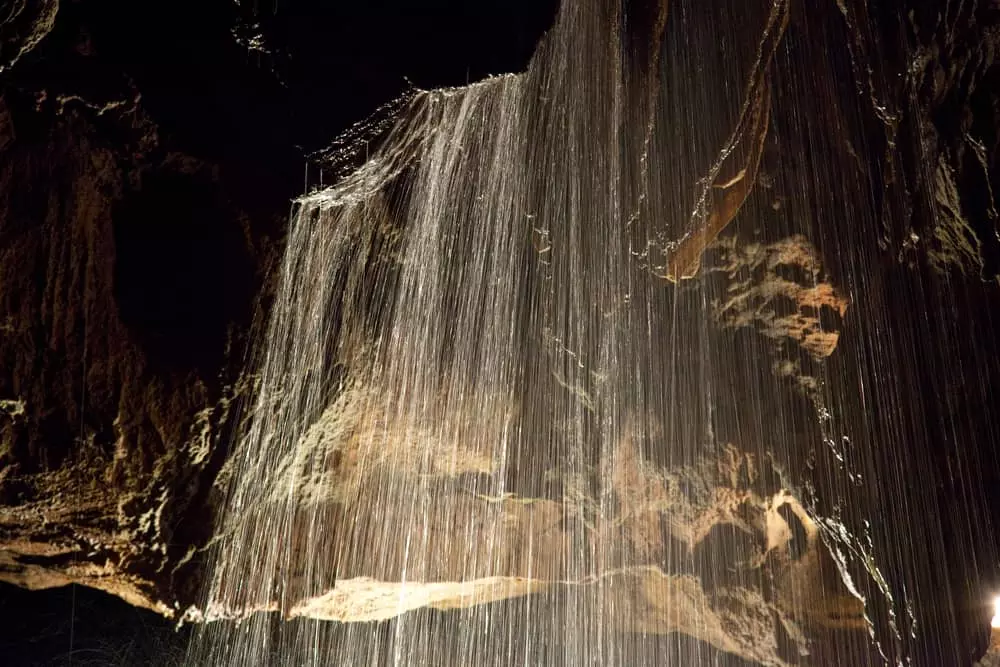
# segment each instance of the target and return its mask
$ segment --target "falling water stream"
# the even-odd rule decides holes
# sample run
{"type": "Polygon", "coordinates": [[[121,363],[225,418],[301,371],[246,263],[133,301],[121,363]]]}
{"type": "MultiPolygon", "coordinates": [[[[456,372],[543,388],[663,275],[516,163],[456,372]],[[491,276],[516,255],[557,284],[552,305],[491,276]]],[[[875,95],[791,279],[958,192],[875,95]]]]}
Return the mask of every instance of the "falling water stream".
{"type": "Polygon", "coordinates": [[[976,472],[997,462],[975,460],[959,426],[974,422],[981,438],[996,436],[985,374],[993,343],[967,347],[955,329],[973,303],[964,291],[913,276],[886,251],[914,204],[885,188],[873,165],[896,149],[895,121],[863,3],[711,0],[566,0],[526,71],[453,89],[414,92],[402,100],[365,159],[331,187],[308,193],[295,203],[266,338],[259,343],[256,398],[223,476],[230,489],[189,662],[222,665],[466,665],[965,664],[963,617],[953,604],[956,585],[984,591],[996,544],[976,472]],[[950,487],[939,478],[933,453],[945,447],[958,476],[950,487]],[[941,511],[941,496],[964,489],[960,522],[941,511]],[[957,571],[948,559],[961,552],[983,569],[957,571]]]}

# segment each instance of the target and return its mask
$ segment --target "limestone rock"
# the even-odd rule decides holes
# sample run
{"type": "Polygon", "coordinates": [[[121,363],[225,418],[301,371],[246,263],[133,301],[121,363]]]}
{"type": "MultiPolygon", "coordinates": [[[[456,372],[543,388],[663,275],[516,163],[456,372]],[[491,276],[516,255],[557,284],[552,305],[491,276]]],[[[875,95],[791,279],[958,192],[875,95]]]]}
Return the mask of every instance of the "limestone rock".
{"type": "MultiPolygon", "coordinates": [[[[102,3],[13,0],[0,13],[0,579],[33,589],[79,582],[176,618],[197,599],[201,563],[219,503],[236,403],[254,387],[243,373],[255,309],[265,310],[289,198],[301,192],[304,161],[295,145],[317,148],[356,119],[336,114],[344,98],[367,111],[397,94],[404,84],[396,76],[371,100],[350,83],[369,74],[308,56],[328,54],[330,21],[285,31],[276,18],[233,17],[232,2],[102,3]],[[304,57],[286,58],[298,38],[304,57]],[[153,8],[157,20],[136,17],[153,8]]],[[[443,553],[439,575],[411,588],[412,605],[448,608],[557,588],[586,587],[614,579],[649,632],[685,631],[714,645],[771,664],[792,664],[812,633],[861,628],[861,611],[799,495],[782,482],[753,488],[740,480],[767,469],[762,457],[738,441],[723,457],[686,469],[665,470],[623,457],[612,466],[624,508],[597,523],[589,538],[603,544],[608,524],[628,539],[633,560],[577,580],[542,560],[531,562],[515,547],[522,539],[559,543],[560,499],[528,496],[483,499],[463,490],[459,476],[447,481],[456,491],[438,529],[490,509],[510,517],[503,575],[456,581],[447,573],[466,552],[443,553]],[[699,558],[736,540],[754,555],[731,581],[698,569],[699,558]],[[667,593],[704,613],[700,627],[658,603],[667,593]],[[790,601],[791,590],[820,590],[828,604],[805,608],[790,601]]],[[[877,207],[911,207],[857,247],[867,262],[885,255],[919,273],[925,263],[967,289],[947,341],[971,360],[990,335],[996,297],[972,289],[1000,272],[996,214],[999,80],[996,3],[898,2],[873,7],[884,53],[870,54],[846,42],[857,62],[856,79],[846,83],[871,99],[860,121],[886,158],[860,167],[872,177],[877,207]]],[[[776,354],[765,371],[796,379],[810,397],[818,395],[820,376],[810,364],[837,364],[856,343],[849,331],[887,307],[884,295],[855,290],[862,300],[848,303],[843,261],[823,254],[823,244],[772,224],[773,235],[747,241],[761,208],[785,203],[794,193],[770,190],[764,173],[732,226],[738,230],[709,249],[708,278],[728,281],[726,298],[713,305],[717,324],[734,335],[763,337],[776,354]]],[[[401,583],[353,562],[344,579],[280,612],[320,618],[369,619],[386,615],[388,594],[397,602],[401,583]]],[[[995,480],[989,438],[961,440],[961,449],[942,430],[940,458],[928,460],[950,501],[971,473],[995,480]]],[[[309,480],[315,501],[335,509],[365,489],[351,474],[352,454],[345,451],[331,498],[329,479],[309,480]]],[[[830,3],[829,26],[867,21],[856,2],[830,3]]],[[[791,126],[781,126],[767,149],[791,160],[807,153],[801,145],[786,144],[791,126]]],[[[956,578],[978,561],[957,541],[947,547],[956,578]]],[[[472,450],[460,461],[470,476],[491,465],[472,450]]],[[[944,395],[961,383],[944,369],[938,378],[944,395]]],[[[849,232],[852,220],[835,220],[827,235],[849,232]]],[[[463,84],[467,73],[448,71],[441,83],[463,84]]],[[[534,38],[521,36],[520,52],[530,54],[534,38]]],[[[290,475],[302,462],[285,461],[290,475]]]]}
{"type": "Polygon", "coordinates": [[[724,300],[714,305],[715,316],[724,327],[754,327],[760,334],[781,344],[788,343],[798,346],[815,359],[829,357],[835,350],[840,335],[836,325],[846,316],[849,302],[835,287],[825,280],[819,254],[813,245],[803,236],[793,235],[772,244],[752,243],[740,246],[735,235],[722,239],[716,244],[721,257],[711,270],[724,272],[729,279],[724,300]]]}
{"type": "Polygon", "coordinates": [[[53,28],[59,7],[59,0],[12,0],[0,15],[0,74],[14,66],[20,58],[31,51],[53,28]]]}

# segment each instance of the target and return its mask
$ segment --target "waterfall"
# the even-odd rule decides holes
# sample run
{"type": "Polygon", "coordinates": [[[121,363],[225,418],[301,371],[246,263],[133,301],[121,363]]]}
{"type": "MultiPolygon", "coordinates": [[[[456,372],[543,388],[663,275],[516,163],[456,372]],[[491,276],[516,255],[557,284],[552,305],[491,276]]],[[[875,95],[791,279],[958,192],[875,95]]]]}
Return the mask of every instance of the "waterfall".
{"type": "MultiPolygon", "coordinates": [[[[283,264],[257,366],[258,389],[224,475],[229,494],[209,568],[208,593],[189,658],[193,664],[591,665],[734,664],[878,664],[914,656],[915,608],[931,600],[942,535],[938,512],[927,510],[922,535],[903,535],[918,507],[892,509],[882,498],[899,486],[931,482],[927,461],[888,462],[904,440],[918,447],[930,436],[912,423],[893,368],[918,348],[915,332],[893,333],[889,274],[873,274],[883,218],[868,196],[871,174],[845,169],[841,143],[859,137],[864,94],[847,110],[831,81],[853,88],[866,58],[857,16],[829,2],[854,45],[848,65],[819,56],[836,36],[818,34],[802,3],[567,0],[524,74],[494,77],[462,88],[413,92],[362,164],[331,187],[306,194],[294,204],[283,264]],[[843,321],[856,311],[869,328],[851,357],[837,349],[843,321]],[[780,142],[809,150],[768,159],[780,142]],[[904,553],[911,544],[929,544],[925,554],[904,553]]],[[[951,664],[944,635],[935,664],[951,664]]],[[[874,149],[857,145],[852,155],[862,163],[874,149]]],[[[883,84],[869,71],[873,95],[883,84]]]]}

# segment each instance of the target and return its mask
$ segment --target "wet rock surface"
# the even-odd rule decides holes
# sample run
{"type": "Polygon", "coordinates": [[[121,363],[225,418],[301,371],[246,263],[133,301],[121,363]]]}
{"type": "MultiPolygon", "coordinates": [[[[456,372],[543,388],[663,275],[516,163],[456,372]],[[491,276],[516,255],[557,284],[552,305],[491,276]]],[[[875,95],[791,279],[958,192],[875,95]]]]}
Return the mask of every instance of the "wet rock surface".
{"type": "MultiPolygon", "coordinates": [[[[269,13],[227,2],[150,4],[16,0],[0,12],[0,579],[33,589],[80,582],[175,619],[197,600],[200,569],[221,495],[229,435],[255,379],[245,374],[258,314],[266,310],[291,198],[324,177],[304,156],[406,89],[406,75],[420,86],[452,85],[523,67],[555,8],[549,3],[455,11],[442,2],[417,16],[381,6],[352,12],[293,3],[269,13]]],[[[802,167],[807,132],[781,113],[780,93],[756,188],[728,231],[709,248],[701,270],[727,285],[713,311],[724,335],[750,340],[766,358],[761,371],[786,388],[777,398],[815,406],[823,397],[823,372],[850,375],[867,353],[857,331],[861,321],[914,329],[926,351],[943,344],[951,356],[929,365],[907,360],[916,387],[943,387],[939,395],[909,398],[967,432],[960,436],[941,426],[923,477],[932,504],[892,520],[917,521],[921,511],[943,513],[966,488],[1000,489],[989,382],[947,398],[973,372],[997,382],[996,367],[976,361],[989,356],[1000,259],[996,214],[998,135],[997,9],[993,3],[948,2],[931,10],[923,3],[886,3],[865,17],[861,2],[830,3],[828,20],[870,22],[882,51],[866,51],[864,37],[850,33],[843,96],[860,94],[871,104],[858,119],[819,99],[818,122],[845,122],[864,128],[879,159],[862,166],[886,215],[878,237],[857,237],[858,259],[826,256],[831,236],[851,234],[847,215],[810,239],[797,234],[793,194],[776,174],[802,167]],[[853,284],[851,261],[893,265],[885,284],[853,284]],[[953,309],[945,321],[926,323],[921,314],[928,303],[953,309]],[[919,288],[922,302],[891,300],[919,288]]],[[[810,513],[836,516],[835,500],[851,492],[855,472],[837,443],[827,451],[803,452],[798,470],[778,470],[768,489],[750,490],[735,471],[670,471],[706,492],[701,500],[650,499],[675,487],[623,472],[621,505],[635,510],[633,534],[648,546],[648,559],[615,570],[639,591],[651,634],[680,630],[681,620],[657,606],[658,587],[675,586],[716,620],[689,634],[719,649],[771,664],[795,664],[808,628],[814,634],[860,631],[856,598],[829,576],[837,545],[823,544],[810,513]],[[783,603],[792,583],[830,588],[829,605],[805,619],[783,603]],[[720,580],[698,570],[715,549],[753,552],[748,570],[720,580]],[[661,513],[639,511],[660,502],[689,508],[691,521],[663,530],[661,513]],[[844,469],[840,478],[800,482],[801,471],[844,469]]],[[[940,552],[966,616],[958,620],[970,657],[986,649],[988,614],[961,585],[966,571],[997,552],[986,527],[1000,520],[996,494],[965,514],[984,530],[981,544],[957,534],[940,552]]],[[[510,582],[491,582],[474,594],[444,590],[419,606],[443,607],[506,598],[539,588],[579,585],[554,572],[533,582],[514,566],[510,582]]],[[[285,612],[347,619],[342,601],[317,597],[285,612]]],[[[527,511],[553,510],[553,499],[528,496],[505,500],[527,511]]],[[[766,434],[744,429],[735,451],[766,449],[766,434]]],[[[889,471],[886,451],[863,473],[889,471]]],[[[790,29],[815,20],[798,7],[790,29]]],[[[384,582],[376,572],[358,572],[354,580],[384,582]]]]}
{"type": "MultiPolygon", "coordinates": [[[[585,552],[612,552],[586,576],[574,577],[558,556],[573,531],[566,525],[587,507],[568,501],[510,496],[493,498],[458,488],[443,488],[428,499],[427,522],[400,530],[397,545],[355,543],[349,555],[334,547],[322,558],[335,563],[339,579],[317,595],[305,596],[288,609],[271,608],[289,618],[301,617],[345,622],[382,621],[416,609],[464,609],[529,595],[558,596],[572,592],[578,599],[605,594],[616,608],[606,621],[623,633],[667,636],[677,632],[721,651],[767,665],[788,665],[820,653],[815,637],[834,629],[863,645],[868,633],[862,601],[843,583],[813,521],[796,498],[775,488],[776,480],[764,462],[730,447],[717,462],[665,470],[638,460],[635,451],[624,445],[610,473],[615,510],[600,514],[586,532],[585,552]],[[417,582],[394,581],[404,561],[405,544],[432,543],[432,557],[417,582]],[[499,521],[502,528],[492,530],[490,540],[468,542],[451,538],[499,521]],[[469,571],[468,563],[477,563],[484,575],[469,571]],[[365,555],[379,550],[378,566],[365,555]],[[466,574],[464,580],[454,580],[456,571],[466,574]],[[803,607],[802,596],[813,602],[803,607]]],[[[366,499],[364,494],[352,504],[329,509],[338,534],[350,534],[349,523],[364,523],[381,497],[366,499]]],[[[208,608],[208,618],[229,618],[257,611],[242,605],[237,609],[208,608]]],[[[401,469],[392,482],[405,489],[417,486],[401,469]]],[[[307,571],[307,560],[292,566],[294,571],[307,571]]],[[[307,531],[305,516],[299,531],[307,531]]]]}
{"type": "MultiPolygon", "coordinates": [[[[208,540],[218,499],[214,483],[224,460],[236,401],[249,382],[242,374],[257,309],[264,308],[291,200],[302,191],[307,162],[305,155],[404,90],[408,70],[424,85],[456,84],[493,70],[522,68],[551,8],[537,5],[534,33],[520,23],[508,49],[487,49],[468,40],[487,27],[497,39],[488,9],[441,21],[435,30],[466,30],[466,41],[426,54],[415,72],[402,61],[387,62],[385,74],[341,51],[318,59],[295,52],[297,87],[278,80],[276,62],[252,57],[238,33],[246,23],[241,8],[230,3],[65,3],[22,1],[0,10],[2,48],[0,110],[0,397],[0,533],[3,579],[34,589],[76,582],[101,588],[170,616],[197,596],[198,551],[208,540]],[[321,82],[332,68],[361,87],[371,78],[374,89],[358,91],[338,81],[321,82]],[[462,73],[434,66],[444,57],[462,73]]],[[[316,56],[343,30],[326,9],[304,4],[292,12],[260,17],[261,29],[274,31],[274,59],[291,58],[296,44],[316,56]]],[[[399,30],[421,40],[446,7],[430,8],[423,30],[366,10],[349,25],[355,44],[367,33],[373,50],[399,30]]]]}

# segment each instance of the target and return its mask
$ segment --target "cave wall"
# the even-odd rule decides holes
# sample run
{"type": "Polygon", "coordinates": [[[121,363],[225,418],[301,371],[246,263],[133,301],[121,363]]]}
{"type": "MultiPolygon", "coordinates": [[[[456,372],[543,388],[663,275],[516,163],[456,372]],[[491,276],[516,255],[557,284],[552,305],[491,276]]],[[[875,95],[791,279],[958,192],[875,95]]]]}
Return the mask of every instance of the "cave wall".
{"type": "Polygon", "coordinates": [[[348,9],[304,1],[270,14],[226,2],[146,3],[25,0],[0,13],[0,406],[0,577],[35,589],[79,581],[172,616],[197,596],[196,570],[214,518],[220,474],[238,401],[253,381],[243,374],[250,341],[267,299],[291,201],[307,184],[323,182],[321,168],[308,169],[308,155],[413,85],[456,85],[491,73],[521,69],[554,11],[554,3],[534,3],[530,11],[499,3],[472,10],[443,3],[393,13],[390,6],[348,9]]]}
{"type": "Polygon", "coordinates": [[[48,586],[76,579],[111,587],[136,600],[168,599],[172,575],[153,585],[155,571],[170,571],[204,535],[198,535],[211,483],[220,465],[218,443],[225,429],[257,297],[281,232],[281,208],[253,208],[230,191],[226,167],[168,148],[134,92],[95,103],[47,88],[10,86],[4,89],[4,123],[9,137],[0,156],[3,221],[2,302],[4,332],[2,344],[4,412],[0,450],[4,540],[17,548],[4,552],[5,569],[27,586],[48,586]]]}
{"type": "MultiPolygon", "coordinates": [[[[300,1],[269,13],[227,2],[146,3],[20,0],[0,21],[0,578],[30,588],[85,582],[172,616],[195,600],[202,549],[208,541],[228,444],[241,400],[254,385],[245,363],[267,302],[291,198],[323,178],[319,162],[307,170],[307,155],[406,89],[405,75],[421,86],[452,85],[523,67],[552,14],[554,3],[488,4],[476,11],[428,2],[427,12],[393,13],[389,5],[349,11],[300,1]]],[[[885,214],[879,237],[859,240],[870,260],[897,265],[903,284],[920,284],[926,303],[957,304],[949,325],[926,331],[953,341],[968,370],[986,347],[976,342],[991,335],[1000,261],[996,208],[1000,69],[995,64],[1000,9],[991,3],[899,1],[867,10],[862,2],[831,3],[823,17],[862,27],[845,49],[844,96],[853,91],[871,104],[856,121],[871,140],[873,189],[885,214]]],[[[971,393],[981,403],[950,408],[956,421],[977,415],[966,463],[983,489],[1000,489],[989,394],[971,393]]],[[[944,481],[941,504],[964,487],[943,447],[931,476],[944,481]]],[[[974,519],[986,525],[1000,518],[998,499],[989,497],[974,519]]],[[[847,280],[849,269],[827,260],[832,284],[847,280]]],[[[903,309],[896,322],[910,322],[916,311],[903,309]]],[[[795,168],[794,154],[784,153],[785,168],[795,168]]],[[[968,621],[974,636],[980,609],[968,621]]]]}

